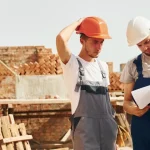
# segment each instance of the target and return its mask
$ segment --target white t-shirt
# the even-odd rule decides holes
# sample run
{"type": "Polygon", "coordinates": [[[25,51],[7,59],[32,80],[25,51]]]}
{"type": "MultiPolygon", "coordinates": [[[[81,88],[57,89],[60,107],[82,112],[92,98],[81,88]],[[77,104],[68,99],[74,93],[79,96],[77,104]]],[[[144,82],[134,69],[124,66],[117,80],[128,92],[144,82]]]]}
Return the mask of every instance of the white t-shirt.
{"type": "Polygon", "coordinates": [[[93,81],[97,81],[101,82],[102,81],[102,77],[99,64],[97,62],[98,60],[106,73],[107,85],[109,85],[109,79],[108,66],[106,62],[101,61],[97,59],[94,59],[97,61],[93,62],[88,62],[79,57],[72,54],[70,59],[67,64],[64,64],[62,63],[63,74],[65,83],[68,91],[69,97],[69,98],[71,101],[71,110],[73,115],[78,105],[79,101],[80,93],[80,88],[78,92],[75,91],[76,84],[78,80],[79,66],[77,59],[78,57],[80,61],[81,62],[84,69],[85,77],[86,80],[93,81]]]}

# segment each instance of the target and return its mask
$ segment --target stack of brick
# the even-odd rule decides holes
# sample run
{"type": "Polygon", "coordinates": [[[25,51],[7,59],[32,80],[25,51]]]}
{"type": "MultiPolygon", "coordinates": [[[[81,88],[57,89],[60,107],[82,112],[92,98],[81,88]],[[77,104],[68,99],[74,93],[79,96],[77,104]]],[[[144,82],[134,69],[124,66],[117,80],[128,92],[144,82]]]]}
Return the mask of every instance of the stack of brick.
{"type": "Polygon", "coordinates": [[[53,75],[62,74],[63,72],[61,66],[60,60],[58,55],[54,54],[53,54],[51,49],[37,49],[37,61],[34,62],[24,63],[17,66],[18,65],[11,65],[11,67],[17,74],[22,75],[53,75]]]}
{"type": "Polygon", "coordinates": [[[15,77],[13,73],[6,67],[4,63],[0,61],[0,99],[2,99],[7,98],[5,99],[15,98],[15,77]]]}
{"type": "Polygon", "coordinates": [[[109,91],[113,92],[114,91],[123,91],[123,85],[120,81],[119,82],[121,73],[119,72],[111,72],[109,75],[110,83],[109,88],[108,86],[109,91]]]}
{"type": "Polygon", "coordinates": [[[47,74],[60,74],[64,73],[62,71],[60,60],[58,55],[54,54],[53,54],[51,49],[47,49],[49,50],[42,50],[40,51],[39,49],[38,54],[38,61],[40,68],[41,73],[44,74],[42,73],[47,74]]]}
{"type": "Polygon", "coordinates": [[[109,76],[110,84],[108,88],[110,92],[119,91],[123,91],[123,84],[119,81],[120,79],[121,72],[123,68],[125,65],[126,64],[120,64],[120,68],[121,68],[120,72],[114,72],[113,69],[113,62],[107,62],[108,67],[109,71],[109,76]]]}

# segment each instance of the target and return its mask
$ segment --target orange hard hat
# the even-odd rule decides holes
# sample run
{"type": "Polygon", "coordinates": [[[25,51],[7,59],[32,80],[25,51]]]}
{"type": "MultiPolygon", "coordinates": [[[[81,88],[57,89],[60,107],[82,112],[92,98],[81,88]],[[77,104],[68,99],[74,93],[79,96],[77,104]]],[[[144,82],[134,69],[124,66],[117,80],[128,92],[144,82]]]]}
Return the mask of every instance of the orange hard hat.
{"type": "Polygon", "coordinates": [[[111,38],[108,33],[108,28],[106,23],[105,22],[105,21],[98,17],[88,17],[86,18],[85,18],[82,22],[76,29],[76,33],[79,34],[83,33],[84,34],[89,37],[97,38],[106,39],[111,39],[111,38]]]}

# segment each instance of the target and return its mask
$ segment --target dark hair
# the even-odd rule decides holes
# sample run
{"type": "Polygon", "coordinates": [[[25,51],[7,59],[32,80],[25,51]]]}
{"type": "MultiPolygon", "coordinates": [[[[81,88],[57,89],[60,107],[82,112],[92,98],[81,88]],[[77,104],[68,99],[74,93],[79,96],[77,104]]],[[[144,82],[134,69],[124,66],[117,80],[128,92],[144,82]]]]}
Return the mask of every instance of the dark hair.
{"type": "Polygon", "coordinates": [[[82,33],[80,34],[80,38],[84,39],[82,40],[87,40],[89,37],[82,33]]]}

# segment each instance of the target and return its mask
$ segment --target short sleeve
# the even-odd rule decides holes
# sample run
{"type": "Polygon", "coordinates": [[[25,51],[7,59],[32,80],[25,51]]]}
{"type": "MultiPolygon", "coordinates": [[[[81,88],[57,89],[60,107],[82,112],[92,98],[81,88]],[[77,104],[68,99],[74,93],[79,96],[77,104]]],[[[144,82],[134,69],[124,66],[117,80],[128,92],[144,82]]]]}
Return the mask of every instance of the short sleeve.
{"type": "Polygon", "coordinates": [[[123,70],[121,73],[120,82],[125,83],[129,83],[134,82],[137,75],[136,71],[136,67],[134,63],[133,64],[133,60],[129,60],[131,61],[128,61],[123,70]]]}

